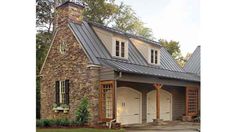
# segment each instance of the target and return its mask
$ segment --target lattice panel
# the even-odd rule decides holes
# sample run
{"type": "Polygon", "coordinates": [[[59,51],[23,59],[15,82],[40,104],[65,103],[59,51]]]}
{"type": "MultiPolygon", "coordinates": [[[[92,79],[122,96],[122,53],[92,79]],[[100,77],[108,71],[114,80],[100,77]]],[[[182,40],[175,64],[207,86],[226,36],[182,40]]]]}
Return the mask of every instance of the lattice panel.
{"type": "Polygon", "coordinates": [[[100,116],[102,120],[106,120],[113,119],[113,112],[114,98],[113,100],[114,96],[114,83],[112,81],[108,81],[106,82],[102,82],[100,86],[100,112],[101,116],[100,116]]]}
{"type": "Polygon", "coordinates": [[[187,115],[196,115],[198,112],[198,97],[199,93],[197,92],[199,92],[198,88],[187,88],[186,93],[186,101],[187,105],[186,103],[187,107],[186,105],[187,109],[187,115]]]}

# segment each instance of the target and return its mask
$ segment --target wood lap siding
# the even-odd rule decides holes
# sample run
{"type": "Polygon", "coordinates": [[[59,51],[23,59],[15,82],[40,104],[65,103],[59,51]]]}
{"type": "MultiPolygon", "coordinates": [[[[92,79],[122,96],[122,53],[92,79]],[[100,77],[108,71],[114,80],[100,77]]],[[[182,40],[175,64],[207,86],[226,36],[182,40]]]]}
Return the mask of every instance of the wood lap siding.
{"type": "Polygon", "coordinates": [[[172,94],[172,119],[174,120],[181,119],[181,118],[185,113],[185,88],[183,87],[177,87],[165,86],[162,88],[168,91],[172,94]]]}

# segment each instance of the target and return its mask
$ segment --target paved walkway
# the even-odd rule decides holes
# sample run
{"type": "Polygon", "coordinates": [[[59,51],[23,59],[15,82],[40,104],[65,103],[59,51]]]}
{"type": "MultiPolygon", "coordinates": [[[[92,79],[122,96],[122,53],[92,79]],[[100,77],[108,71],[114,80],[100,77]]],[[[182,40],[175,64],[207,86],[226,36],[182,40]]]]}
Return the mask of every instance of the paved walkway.
{"type": "Polygon", "coordinates": [[[157,131],[160,132],[200,132],[197,130],[200,130],[200,123],[186,122],[176,121],[173,121],[169,122],[165,122],[165,124],[161,125],[148,124],[136,125],[128,126],[125,128],[127,132],[157,132],[157,131]]]}

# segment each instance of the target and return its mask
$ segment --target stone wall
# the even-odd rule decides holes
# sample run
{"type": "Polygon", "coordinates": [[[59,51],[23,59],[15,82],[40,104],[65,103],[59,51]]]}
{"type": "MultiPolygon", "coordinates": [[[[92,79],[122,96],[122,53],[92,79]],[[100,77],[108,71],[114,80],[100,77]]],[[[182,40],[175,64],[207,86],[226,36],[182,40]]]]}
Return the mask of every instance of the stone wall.
{"type": "Polygon", "coordinates": [[[42,77],[41,78],[41,118],[51,119],[62,118],[75,119],[75,113],[76,109],[80,103],[82,97],[88,97],[90,106],[89,109],[91,115],[91,119],[90,123],[94,124],[98,119],[98,104],[99,90],[98,92],[99,84],[99,75],[100,69],[96,68],[87,68],[88,63],[89,65],[89,60],[80,45],[77,41],[72,32],[68,26],[62,26],[57,32],[55,38],[43,68],[41,72],[42,77]],[[65,80],[69,79],[70,83],[69,92],[69,104],[70,110],[66,115],[61,111],[57,113],[52,110],[52,107],[55,102],[55,81],[60,80],[65,80]],[[66,50],[65,54],[61,54],[60,49],[60,45],[63,40],[66,44],[66,50]]]}

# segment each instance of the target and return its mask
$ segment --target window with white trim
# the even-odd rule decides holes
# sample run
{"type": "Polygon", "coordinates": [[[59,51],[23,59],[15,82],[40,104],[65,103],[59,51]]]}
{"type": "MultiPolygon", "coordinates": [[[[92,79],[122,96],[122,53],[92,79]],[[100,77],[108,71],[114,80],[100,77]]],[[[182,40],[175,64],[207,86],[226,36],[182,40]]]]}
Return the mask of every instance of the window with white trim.
{"type": "Polygon", "coordinates": [[[128,47],[127,42],[126,42],[123,40],[119,39],[115,39],[114,46],[115,44],[114,49],[114,54],[113,54],[115,57],[126,58],[127,60],[128,56],[128,52],[127,54],[128,50],[128,47]]]}
{"type": "Polygon", "coordinates": [[[150,63],[152,64],[156,64],[157,65],[159,61],[159,52],[158,54],[159,50],[155,49],[150,49],[150,63]]]}
{"type": "Polygon", "coordinates": [[[60,81],[59,94],[59,99],[60,103],[59,101],[60,104],[65,104],[65,81],[60,81]]]}
{"type": "Polygon", "coordinates": [[[58,105],[65,104],[69,105],[69,80],[63,80],[59,81],[56,81],[55,90],[55,95],[56,93],[55,97],[56,97],[55,103],[58,105]]]}

